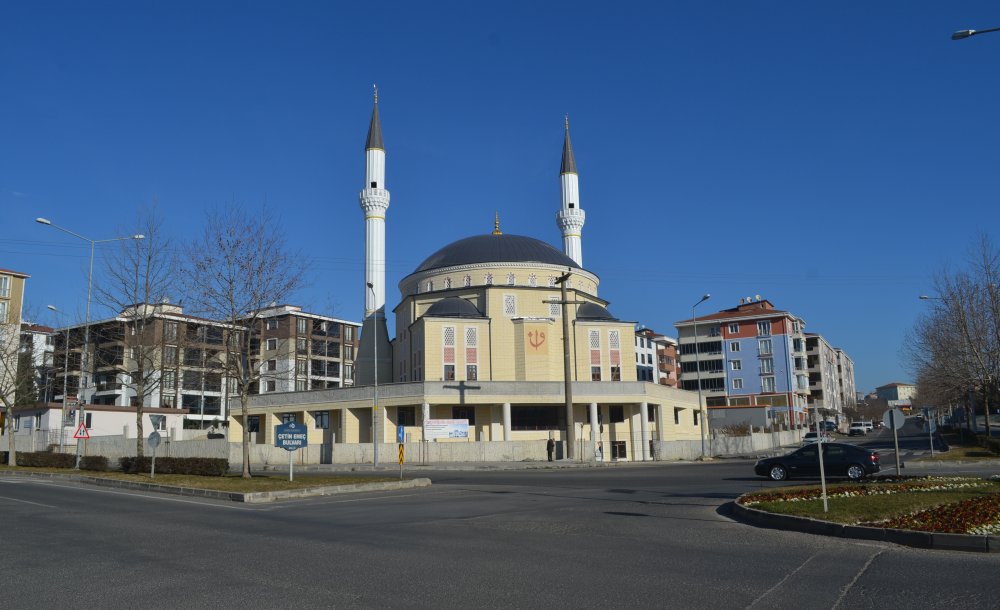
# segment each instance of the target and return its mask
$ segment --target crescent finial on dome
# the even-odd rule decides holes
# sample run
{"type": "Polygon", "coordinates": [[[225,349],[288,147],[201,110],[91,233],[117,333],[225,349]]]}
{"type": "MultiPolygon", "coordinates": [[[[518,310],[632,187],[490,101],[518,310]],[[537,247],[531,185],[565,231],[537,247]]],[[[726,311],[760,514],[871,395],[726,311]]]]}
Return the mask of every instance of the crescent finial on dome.
{"type": "Polygon", "coordinates": [[[495,224],[494,229],[492,233],[494,235],[502,235],[502,233],[500,229],[498,210],[495,214],[495,224]]]}

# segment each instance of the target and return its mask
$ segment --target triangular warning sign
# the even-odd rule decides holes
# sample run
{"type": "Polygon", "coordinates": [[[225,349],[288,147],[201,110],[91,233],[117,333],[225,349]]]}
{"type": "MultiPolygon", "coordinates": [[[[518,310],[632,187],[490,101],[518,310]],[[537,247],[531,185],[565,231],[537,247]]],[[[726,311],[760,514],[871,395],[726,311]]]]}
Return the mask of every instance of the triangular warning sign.
{"type": "Polygon", "coordinates": [[[81,423],[77,429],[75,433],[73,438],[78,439],[89,439],[90,437],[89,432],[84,423],[81,423]]]}

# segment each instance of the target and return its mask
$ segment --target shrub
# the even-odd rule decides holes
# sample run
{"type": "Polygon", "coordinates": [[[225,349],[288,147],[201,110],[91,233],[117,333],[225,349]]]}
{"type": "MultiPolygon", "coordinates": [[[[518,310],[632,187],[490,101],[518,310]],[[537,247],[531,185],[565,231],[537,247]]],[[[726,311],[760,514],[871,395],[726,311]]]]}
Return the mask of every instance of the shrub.
{"type": "Polygon", "coordinates": [[[108,470],[108,459],[103,456],[85,456],[81,458],[80,465],[80,470],[99,471],[104,471],[108,470]]]}
{"type": "MultiPolygon", "coordinates": [[[[229,460],[218,458],[176,458],[164,457],[156,459],[156,472],[162,474],[180,474],[210,476],[224,476],[229,468],[229,460]]],[[[123,472],[131,473],[140,472],[150,472],[152,459],[149,455],[141,458],[131,457],[124,457],[119,460],[123,472]]]]}
{"type": "Polygon", "coordinates": [[[43,452],[17,452],[17,466],[56,468],[74,468],[76,463],[75,456],[71,454],[43,452]]]}
{"type": "Polygon", "coordinates": [[[716,429],[730,437],[747,436],[751,433],[751,427],[749,421],[744,421],[739,423],[722,426],[716,429]]]}

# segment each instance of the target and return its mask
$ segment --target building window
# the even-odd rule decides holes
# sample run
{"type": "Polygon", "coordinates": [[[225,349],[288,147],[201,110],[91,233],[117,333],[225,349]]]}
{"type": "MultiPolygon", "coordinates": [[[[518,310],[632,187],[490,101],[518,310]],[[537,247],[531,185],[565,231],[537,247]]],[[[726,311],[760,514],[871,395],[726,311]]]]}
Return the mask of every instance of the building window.
{"type": "Polygon", "coordinates": [[[303,318],[298,318],[296,321],[297,332],[300,334],[306,334],[308,331],[308,321],[303,318]]]}
{"type": "Polygon", "coordinates": [[[10,298],[11,276],[2,275],[0,278],[0,297],[6,298],[10,298]]]}
{"type": "Polygon", "coordinates": [[[553,301],[559,301],[559,296],[548,297],[550,301],[549,305],[549,316],[553,318],[557,318],[561,316],[561,304],[557,302],[550,302],[553,301]]]}
{"type": "Polygon", "coordinates": [[[278,328],[278,318],[268,318],[265,322],[265,328],[268,330],[274,330],[278,328]]]}
{"type": "Polygon", "coordinates": [[[556,286],[556,279],[558,279],[554,276],[549,276],[548,279],[548,287],[552,288],[556,286]]]}
{"type": "Polygon", "coordinates": [[[248,432],[254,433],[259,432],[260,428],[260,415],[255,415],[253,416],[249,416],[247,420],[247,426],[248,432]]]}
{"type": "Polygon", "coordinates": [[[164,390],[174,389],[176,385],[176,372],[172,370],[162,372],[163,376],[161,384],[164,390]]]}
{"type": "Polygon", "coordinates": [[[739,352],[740,350],[740,342],[738,341],[733,341],[735,342],[730,342],[729,346],[730,352],[739,352]]]}
{"type": "Polygon", "coordinates": [[[475,408],[466,406],[457,406],[452,408],[452,419],[464,419],[468,420],[469,425],[475,425],[475,408]]]}
{"type": "Polygon", "coordinates": [[[771,393],[775,392],[775,377],[771,376],[761,377],[762,388],[762,392],[767,393],[771,393]]]}
{"type": "Polygon", "coordinates": [[[308,390],[308,381],[304,379],[297,379],[295,383],[295,391],[304,391],[308,390]]]}
{"type": "Polygon", "coordinates": [[[529,286],[534,287],[538,286],[537,285],[537,276],[534,274],[530,274],[529,277],[529,286]]]}
{"type": "Polygon", "coordinates": [[[280,415],[282,424],[297,423],[296,418],[294,413],[284,413],[280,415]]]}
{"type": "Polygon", "coordinates": [[[444,288],[447,289],[451,289],[452,287],[452,282],[451,278],[446,278],[444,281],[444,288]]]}
{"type": "Polygon", "coordinates": [[[509,295],[504,295],[504,314],[509,317],[515,317],[517,314],[517,304],[516,295],[511,295],[507,294],[509,295]]]}
{"type": "Polygon", "coordinates": [[[178,352],[178,348],[174,346],[165,346],[163,352],[163,361],[165,365],[176,365],[177,361],[178,352]]]}
{"type": "Polygon", "coordinates": [[[407,407],[397,407],[397,426],[416,426],[416,409],[412,406],[407,407]]]}
{"type": "Polygon", "coordinates": [[[514,286],[516,281],[515,275],[512,273],[508,273],[507,276],[506,280],[508,286],[514,286]]]}
{"type": "Polygon", "coordinates": [[[307,365],[307,360],[303,359],[297,359],[296,362],[296,376],[307,376],[308,372],[307,365]]]}
{"type": "Polygon", "coordinates": [[[771,336],[771,322],[767,320],[762,321],[757,321],[757,332],[758,336],[771,336]]]}
{"type": "Polygon", "coordinates": [[[591,366],[591,381],[601,381],[601,366],[591,366]]]}
{"type": "Polygon", "coordinates": [[[712,326],[710,327],[709,328],[709,333],[708,333],[710,337],[716,337],[720,336],[720,328],[717,326],[712,326]]]}
{"type": "Polygon", "coordinates": [[[742,364],[741,360],[731,360],[730,362],[731,366],[731,370],[735,371],[742,370],[742,364]]]}
{"type": "Polygon", "coordinates": [[[800,338],[796,338],[794,339],[793,340],[793,351],[794,351],[798,352],[803,351],[803,343],[801,339],[800,338]]]}
{"type": "Polygon", "coordinates": [[[733,378],[732,383],[733,390],[734,389],[742,389],[743,387],[743,379],[741,378],[733,378]]]}
{"type": "Polygon", "coordinates": [[[624,411],[624,407],[621,405],[610,405],[609,408],[609,423],[623,423],[625,420],[624,411]]]}
{"type": "MultiPolygon", "coordinates": [[[[621,366],[611,366],[610,368],[611,380],[614,381],[621,381],[621,366]]],[[[650,371],[648,376],[650,381],[652,376],[650,371]]],[[[647,376],[645,371],[643,373],[644,378],[647,376]]]]}
{"type": "Polygon", "coordinates": [[[792,322],[793,331],[796,335],[797,334],[801,333],[801,323],[798,319],[792,322]]]}
{"type": "Polygon", "coordinates": [[[774,362],[773,358],[761,358],[760,361],[760,372],[764,374],[770,374],[774,372],[774,362]]]}
{"type": "Polygon", "coordinates": [[[470,287],[471,285],[471,276],[467,275],[466,274],[463,278],[463,286],[466,287],[470,287]]]}
{"type": "Polygon", "coordinates": [[[455,381],[455,364],[448,364],[444,366],[444,375],[443,379],[446,381],[455,381]]]}
{"type": "Polygon", "coordinates": [[[272,392],[276,391],[276,381],[274,380],[266,380],[265,383],[265,391],[268,392],[272,392]]]}
{"type": "Polygon", "coordinates": [[[272,372],[277,370],[277,361],[274,359],[272,359],[267,361],[266,367],[267,371],[271,371],[272,372]]]}
{"type": "Polygon", "coordinates": [[[476,364],[471,364],[466,366],[466,380],[470,381],[474,381],[478,380],[478,368],[476,364]]]}
{"type": "Polygon", "coordinates": [[[425,292],[429,292],[433,291],[433,282],[434,281],[430,280],[426,282],[425,287],[425,292]]]}
{"type": "Polygon", "coordinates": [[[488,273],[487,273],[484,278],[484,284],[487,285],[493,285],[493,278],[492,274],[488,273]]]}
{"type": "Polygon", "coordinates": [[[739,331],[739,324],[737,323],[730,323],[728,326],[728,332],[732,334],[737,334],[739,331]]]}
{"type": "Polygon", "coordinates": [[[758,341],[759,347],[759,354],[764,355],[768,355],[772,353],[772,341],[769,339],[762,339],[758,341]]]}
{"type": "Polygon", "coordinates": [[[314,413],[315,429],[329,429],[329,411],[320,411],[314,413]]]}
{"type": "Polygon", "coordinates": [[[354,327],[349,326],[345,326],[344,331],[344,341],[353,341],[354,327]]]}
{"type": "Polygon", "coordinates": [[[277,340],[276,338],[266,339],[266,349],[270,351],[276,350],[277,348],[277,340]]]}
{"type": "Polygon", "coordinates": [[[164,322],[164,337],[166,341],[176,341],[178,334],[178,322],[164,322]]]}

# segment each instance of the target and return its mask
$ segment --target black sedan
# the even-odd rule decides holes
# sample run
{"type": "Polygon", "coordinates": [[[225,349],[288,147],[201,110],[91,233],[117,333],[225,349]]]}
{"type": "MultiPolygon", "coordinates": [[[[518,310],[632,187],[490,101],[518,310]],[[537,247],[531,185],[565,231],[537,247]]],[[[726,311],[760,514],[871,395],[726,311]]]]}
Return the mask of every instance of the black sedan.
{"type": "MultiPolygon", "coordinates": [[[[822,442],[824,468],[827,476],[840,477],[845,476],[852,480],[859,480],[868,475],[876,473],[880,470],[879,453],[851,444],[822,442]]],[[[776,481],[780,481],[794,476],[803,477],[818,477],[820,473],[819,467],[818,444],[811,444],[786,455],[758,460],[754,469],[757,475],[764,476],[776,481]]]]}

